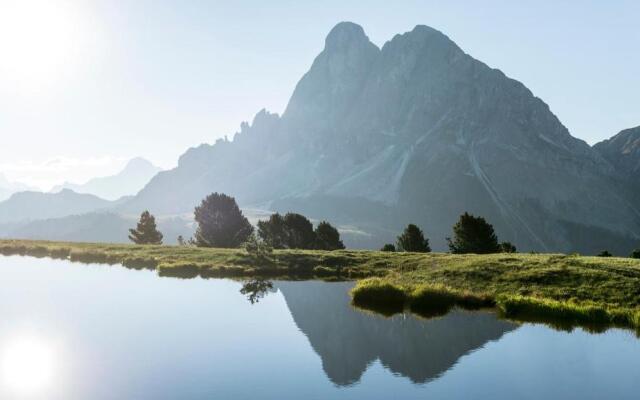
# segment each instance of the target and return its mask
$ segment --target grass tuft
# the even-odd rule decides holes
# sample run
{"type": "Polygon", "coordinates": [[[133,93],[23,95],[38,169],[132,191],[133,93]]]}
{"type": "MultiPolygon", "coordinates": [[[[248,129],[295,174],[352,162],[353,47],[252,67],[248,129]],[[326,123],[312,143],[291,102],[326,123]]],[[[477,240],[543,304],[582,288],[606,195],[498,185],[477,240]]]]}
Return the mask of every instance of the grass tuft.
{"type": "Polygon", "coordinates": [[[355,306],[366,309],[378,311],[385,315],[392,315],[403,310],[407,299],[406,293],[403,289],[380,278],[370,278],[359,281],[351,291],[352,302],[355,306]]]}

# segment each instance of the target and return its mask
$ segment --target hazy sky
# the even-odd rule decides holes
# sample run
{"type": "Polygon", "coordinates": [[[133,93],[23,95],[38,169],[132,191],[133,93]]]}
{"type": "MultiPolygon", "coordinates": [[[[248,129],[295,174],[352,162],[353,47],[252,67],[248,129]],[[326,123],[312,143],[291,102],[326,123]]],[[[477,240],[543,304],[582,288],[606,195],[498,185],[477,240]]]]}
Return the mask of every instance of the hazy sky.
{"type": "Polygon", "coordinates": [[[346,19],[362,25],[372,41],[381,46],[395,34],[410,30],[417,24],[426,24],[444,32],[469,54],[519,80],[548,104],[575,136],[592,143],[640,123],[640,1],[592,0],[554,1],[402,1],[344,0],[316,1],[74,0],[0,0],[0,174],[44,187],[64,180],[81,181],[91,176],[109,173],[120,167],[128,157],[142,156],[165,168],[172,167],[187,148],[236,132],[242,120],[250,120],[262,107],[281,114],[294,87],[323,46],[326,34],[337,23],[346,19]]]}

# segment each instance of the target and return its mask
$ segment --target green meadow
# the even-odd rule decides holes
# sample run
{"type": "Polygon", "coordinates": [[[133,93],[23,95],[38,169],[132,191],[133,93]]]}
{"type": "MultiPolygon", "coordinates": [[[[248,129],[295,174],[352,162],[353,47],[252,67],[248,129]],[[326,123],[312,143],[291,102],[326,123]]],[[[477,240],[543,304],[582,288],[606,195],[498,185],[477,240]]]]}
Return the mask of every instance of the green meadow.
{"type": "Polygon", "coordinates": [[[56,258],[85,263],[121,264],[128,268],[156,270],[160,276],[187,277],[260,277],[293,279],[357,280],[352,295],[354,305],[388,315],[406,310],[425,316],[441,315],[453,307],[473,309],[490,307],[496,308],[507,318],[547,322],[559,327],[588,326],[597,329],[615,325],[640,329],[640,259],[553,254],[521,254],[459,255],[439,253],[415,253],[343,250],[336,251],[278,250],[267,256],[254,256],[241,249],[217,249],[186,246],[151,246],[11,240],[0,240],[0,254],[56,258]]]}

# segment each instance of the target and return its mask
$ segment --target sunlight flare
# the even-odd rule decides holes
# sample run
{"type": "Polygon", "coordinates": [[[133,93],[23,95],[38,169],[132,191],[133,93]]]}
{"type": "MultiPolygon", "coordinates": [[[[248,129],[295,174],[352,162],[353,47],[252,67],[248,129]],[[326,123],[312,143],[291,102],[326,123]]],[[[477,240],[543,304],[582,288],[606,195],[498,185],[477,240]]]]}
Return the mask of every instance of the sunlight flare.
{"type": "Polygon", "coordinates": [[[76,61],[78,40],[83,37],[82,21],[72,3],[67,1],[25,0],[8,0],[0,2],[0,71],[5,79],[14,86],[23,89],[34,89],[54,81],[76,61]]]}
{"type": "Polygon", "coordinates": [[[17,395],[25,395],[42,393],[52,385],[55,373],[56,355],[52,346],[47,341],[35,336],[19,336],[8,341],[0,348],[0,370],[3,386],[17,395]]]}

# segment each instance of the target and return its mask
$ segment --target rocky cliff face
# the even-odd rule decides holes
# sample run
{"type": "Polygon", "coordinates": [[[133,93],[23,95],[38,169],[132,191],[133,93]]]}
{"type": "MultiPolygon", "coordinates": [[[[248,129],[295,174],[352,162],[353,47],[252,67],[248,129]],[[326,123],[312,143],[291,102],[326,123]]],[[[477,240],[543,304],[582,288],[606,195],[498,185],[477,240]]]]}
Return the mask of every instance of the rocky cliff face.
{"type": "Polygon", "coordinates": [[[640,126],[633,128],[624,130],[609,139],[605,140],[594,145],[594,149],[612,164],[617,167],[617,170],[633,178],[637,181],[637,173],[640,172],[640,126]]]}
{"type": "Polygon", "coordinates": [[[297,86],[282,117],[262,111],[230,141],[223,140],[187,151],[176,169],[158,174],[125,209],[136,212],[148,208],[157,213],[189,212],[208,192],[221,191],[235,196],[245,206],[261,205],[279,211],[295,210],[342,224],[355,233],[346,243],[373,247],[392,240],[403,225],[411,221],[422,226],[436,249],[444,249],[445,239],[459,214],[465,211],[483,215],[494,224],[501,239],[513,241],[523,250],[545,250],[595,252],[607,244],[612,251],[626,251],[640,236],[640,215],[623,189],[626,183],[618,174],[616,165],[582,141],[572,137],[546,105],[521,84],[466,54],[445,35],[425,25],[393,38],[380,49],[370,42],[361,27],[351,23],[340,23],[329,33],[322,51],[297,86]]]}

